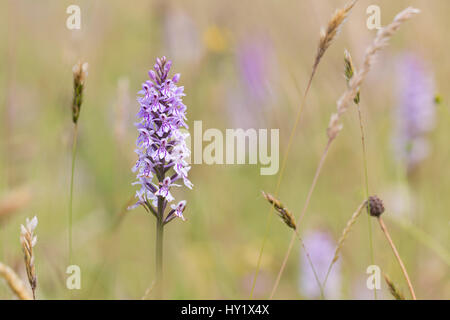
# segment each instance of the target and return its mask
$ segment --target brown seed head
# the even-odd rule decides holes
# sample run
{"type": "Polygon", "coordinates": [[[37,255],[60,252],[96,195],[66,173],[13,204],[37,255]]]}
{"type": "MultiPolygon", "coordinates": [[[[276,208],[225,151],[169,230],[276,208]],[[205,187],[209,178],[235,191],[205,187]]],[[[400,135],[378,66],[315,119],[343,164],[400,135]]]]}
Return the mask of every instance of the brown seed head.
{"type": "Polygon", "coordinates": [[[385,209],[382,200],[376,196],[370,196],[368,201],[366,205],[367,207],[367,209],[370,215],[374,217],[379,217],[384,211],[385,209]]]}

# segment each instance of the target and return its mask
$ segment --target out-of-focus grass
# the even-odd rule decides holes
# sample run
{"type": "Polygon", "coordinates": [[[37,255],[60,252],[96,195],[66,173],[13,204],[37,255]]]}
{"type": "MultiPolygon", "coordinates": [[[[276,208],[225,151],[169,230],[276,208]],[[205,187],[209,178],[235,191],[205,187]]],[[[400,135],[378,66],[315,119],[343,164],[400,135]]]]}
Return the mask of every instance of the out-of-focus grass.
{"type": "MultiPolygon", "coordinates": [[[[71,132],[70,102],[72,90],[71,67],[79,59],[89,62],[89,73],[79,124],[79,141],[74,194],[74,259],[82,269],[82,289],[73,295],[79,298],[140,298],[153,281],[154,221],[142,208],[127,212],[117,227],[111,231],[111,225],[132,195],[135,132],[133,125],[137,108],[134,97],[157,56],[165,54],[174,60],[174,70],[182,73],[181,84],[185,86],[189,123],[202,119],[204,128],[235,128],[232,115],[250,107],[236,57],[237,47],[256,35],[265,34],[274,45],[276,76],[267,80],[274,93],[260,127],[280,128],[280,157],[284,152],[295,113],[312,64],[320,27],[343,1],[297,1],[282,6],[270,1],[241,1],[237,3],[198,0],[194,1],[135,1],[132,5],[118,1],[81,1],[82,30],[70,32],[65,26],[67,1],[5,1],[0,4],[0,62],[0,107],[0,196],[24,184],[32,189],[32,201],[0,226],[0,259],[24,273],[19,241],[19,226],[27,216],[38,215],[36,265],[38,276],[38,298],[65,298],[70,296],[65,288],[68,194],[69,189],[71,132]],[[117,85],[121,77],[129,80],[129,104],[118,106],[117,85]],[[125,136],[120,140],[114,135],[119,106],[124,110],[125,136]],[[181,20],[180,16],[190,22],[171,33],[167,26],[181,20]],[[191,41],[185,41],[185,27],[193,34],[191,41]]],[[[266,222],[267,205],[259,190],[274,191],[276,176],[259,176],[259,166],[219,166],[193,165],[191,176],[196,187],[191,191],[179,191],[176,196],[188,200],[187,222],[176,221],[168,226],[165,237],[166,296],[172,298],[247,298],[266,222]]],[[[450,179],[448,138],[450,114],[446,96],[450,71],[446,42],[448,2],[442,1],[379,1],[383,25],[408,4],[422,9],[420,16],[403,27],[361,89],[361,103],[366,127],[370,189],[373,194],[392,195],[392,187],[401,182],[391,149],[392,120],[390,116],[395,104],[394,94],[395,58],[404,51],[414,51],[424,57],[434,71],[437,88],[443,97],[443,103],[437,107],[438,123],[431,136],[432,154],[421,166],[413,182],[417,226],[449,250],[448,215],[450,179]]],[[[324,58],[312,87],[279,194],[284,203],[297,215],[303,203],[326,138],[325,129],[336,100],[345,88],[342,59],[344,48],[350,49],[357,66],[374,33],[365,27],[366,9],[371,1],[359,1],[340,36],[324,58]]],[[[344,118],[344,129],[331,149],[309,209],[300,230],[327,229],[337,238],[349,217],[363,197],[363,173],[357,113],[352,109],[344,118]]],[[[391,232],[404,259],[420,298],[449,298],[448,266],[432,250],[394,223],[391,232]]],[[[343,276],[342,298],[363,297],[356,288],[364,287],[369,259],[366,219],[360,219],[346,243],[341,259],[343,276]]],[[[255,297],[267,298],[290,237],[284,225],[273,219],[255,297]]],[[[389,247],[378,230],[374,227],[375,261],[406,293],[406,287],[389,247]]],[[[299,268],[296,250],[290,259],[277,294],[278,298],[303,298],[297,287],[299,268]]],[[[5,286],[0,285],[0,298],[7,299],[12,296],[5,286]]],[[[386,216],[400,214],[389,210],[388,202],[386,216]]],[[[389,297],[387,289],[383,287],[384,297],[389,297]]]]}

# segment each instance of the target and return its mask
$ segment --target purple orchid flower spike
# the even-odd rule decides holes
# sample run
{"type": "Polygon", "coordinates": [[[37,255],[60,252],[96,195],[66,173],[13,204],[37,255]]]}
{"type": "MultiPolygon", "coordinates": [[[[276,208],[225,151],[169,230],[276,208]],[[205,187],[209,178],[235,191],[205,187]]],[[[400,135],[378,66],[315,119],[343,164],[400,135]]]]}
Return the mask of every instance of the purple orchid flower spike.
{"type": "Polygon", "coordinates": [[[191,189],[193,185],[188,178],[190,167],[185,159],[190,156],[190,151],[185,143],[189,133],[184,133],[180,130],[187,127],[186,122],[186,107],[181,100],[184,95],[184,87],[176,85],[180,79],[180,75],[176,74],[170,79],[169,74],[172,62],[163,57],[157,59],[153,69],[148,72],[150,80],[144,82],[137,98],[140,108],[137,114],[139,121],[135,124],[139,134],[136,142],[138,159],[132,170],[137,173],[137,181],[132,184],[140,186],[135,195],[137,201],[130,209],[142,206],[150,213],[156,217],[155,262],[155,292],[158,297],[162,297],[163,263],[163,231],[166,224],[177,217],[185,220],[183,213],[186,207],[186,201],[180,201],[176,206],[171,204],[169,214],[165,214],[168,204],[174,200],[171,190],[173,186],[181,187],[174,182],[182,179],[185,186],[191,189]]]}
{"type": "Polygon", "coordinates": [[[181,186],[173,182],[177,180],[182,180],[185,186],[191,189],[193,185],[188,178],[190,167],[186,160],[191,155],[185,141],[190,133],[180,132],[182,128],[188,128],[185,122],[186,118],[186,107],[182,101],[184,87],[176,85],[180,79],[180,74],[176,74],[170,78],[169,74],[172,62],[163,57],[157,59],[153,70],[148,71],[150,80],[144,82],[137,98],[140,108],[138,114],[139,120],[136,125],[139,135],[136,141],[138,159],[132,171],[137,173],[137,181],[132,184],[140,186],[136,193],[137,202],[130,209],[141,205],[156,216],[158,220],[165,224],[174,218],[179,217],[184,220],[183,212],[186,206],[186,201],[180,201],[177,206],[171,205],[172,209],[167,216],[163,216],[168,203],[174,200],[170,190],[175,186],[181,186]]]}

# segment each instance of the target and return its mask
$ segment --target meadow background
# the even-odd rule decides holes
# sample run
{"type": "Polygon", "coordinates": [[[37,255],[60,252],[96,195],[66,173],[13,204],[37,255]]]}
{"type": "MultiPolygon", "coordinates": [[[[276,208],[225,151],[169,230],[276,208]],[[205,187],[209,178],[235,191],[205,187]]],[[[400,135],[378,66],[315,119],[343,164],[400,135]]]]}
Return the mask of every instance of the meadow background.
{"type": "MultiPolygon", "coordinates": [[[[131,169],[136,159],[134,151],[137,133],[133,125],[138,108],[135,96],[157,56],[165,55],[173,61],[173,72],[180,72],[191,128],[194,120],[203,120],[203,128],[280,128],[280,164],[316,52],[319,32],[336,8],[342,7],[347,1],[248,1],[25,1],[0,1],[0,260],[14,268],[25,281],[26,275],[19,239],[20,224],[35,214],[39,220],[36,249],[37,299],[140,299],[154,279],[154,219],[141,208],[125,211],[135,191],[131,169]],[[80,118],[74,194],[74,262],[82,269],[82,289],[71,293],[65,287],[67,259],[67,219],[73,124],[71,120],[72,66],[79,60],[90,63],[80,118]],[[81,30],[66,29],[66,7],[73,3],[81,6],[81,30]]],[[[384,218],[404,260],[419,299],[446,299],[450,298],[449,249],[450,132],[448,35],[450,2],[444,0],[426,1],[361,1],[357,3],[341,33],[319,65],[289,159],[278,197],[297,216],[302,207],[327,138],[325,131],[336,101],[346,87],[343,72],[343,50],[350,50],[357,68],[376,31],[366,28],[366,8],[373,4],[380,5],[382,26],[390,22],[396,13],[411,5],[423,12],[403,26],[383,52],[361,89],[361,103],[366,133],[370,193],[379,195],[385,202],[384,218]],[[406,178],[404,167],[396,161],[393,143],[398,90],[399,64],[403,55],[412,53],[422,59],[442,101],[435,106],[436,124],[428,136],[430,155],[406,178]]],[[[176,299],[248,299],[259,251],[264,237],[268,206],[260,191],[275,192],[276,176],[261,176],[257,165],[193,165],[190,175],[194,190],[176,190],[177,199],[187,199],[186,220],[169,223],[165,233],[165,297],[176,299]]],[[[357,110],[353,106],[343,119],[344,128],[332,146],[307,213],[300,227],[301,234],[326,233],[335,243],[349,218],[364,198],[363,167],[357,110]]],[[[332,297],[344,299],[373,298],[366,286],[366,269],[370,262],[366,213],[357,222],[342,251],[332,297]]],[[[278,219],[272,219],[254,297],[267,299],[292,234],[278,219]]],[[[296,243],[275,298],[294,299],[315,298],[302,290],[302,253],[296,243]]],[[[408,295],[406,283],[387,243],[374,220],[372,224],[375,262],[408,295]]],[[[14,298],[6,285],[0,281],[0,299],[14,298]]],[[[379,297],[391,300],[384,281],[379,297]]]]}

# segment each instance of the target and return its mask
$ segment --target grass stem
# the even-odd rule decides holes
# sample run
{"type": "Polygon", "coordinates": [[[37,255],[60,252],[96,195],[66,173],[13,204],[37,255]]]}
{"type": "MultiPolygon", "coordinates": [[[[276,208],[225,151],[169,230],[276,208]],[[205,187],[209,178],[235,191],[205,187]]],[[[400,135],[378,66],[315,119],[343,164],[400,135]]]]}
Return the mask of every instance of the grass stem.
{"type": "MultiPolygon", "coordinates": [[[[317,168],[311,185],[303,208],[300,216],[297,221],[297,225],[301,225],[300,224],[305,214],[308,207],[314,190],[324,163],[329,150],[330,144],[331,146],[332,139],[329,139],[325,148],[323,152],[317,168]]],[[[269,299],[272,299],[275,293],[280,281],[283,272],[285,268],[291,251],[295,240],[295,234],[293,234],[289,246],[282,263],[281,267],[279,271],[274,285],[271,292],[269,299]]]]}
{"type": "Polygon", "coordinates": [[[299,240],[307,258],[308,262],[309,263],[314,275],[316,281],[319,287],[320,291],[321,298],[323,299],[325,298],[324,294],[324,290],[323,286],[322,286],[316,270],[314,266],[311,258],[302,238],[297,230],[295,230],[295,234],[299,240]]]}
{"type": "MultiPolygon", "coordinates": [[[[366,151],[365,136],[363,123],[360,105],[361,104],[357,103],[357,109],[359,121],[361,137],[361,142],[363,158],[364,176],[365,194],[365,198],[367,201],[368,212],[370,212],[370,201],[368,201],[369,197],[369,188],[368,171],[367,156],[366,151]]],[[[371,264],[374,265],[375,263],[374,257],[373,238],[372,232],[371,219],[370,215],[367,214],[368,224],[369,247],[371,264]]],[[[377,293],[375,288],[374,293],[374,299],[377,300],[377,293]]]]}
{"type": "Polygon", "coordinates": [[[72,154],[71,175],[70,185],[69,204],[68,227],[68,245],[69,265],[73,264],[72,263],[73,255],[72,246],[73,248],[72,241],[72,237],[73,215],[73,191],[74,179],[75,163],[77,147],[78,125],[76,122],[74,125],[74,130],[72,150],[72,154]]]}
{"type": "MultiPolygon", "coordinates": [[[[287,159],[292,145],[293,139],[295,135],[296,129],[300,121],[304,106],[312,81],[316,71],[316,64],[311,74],[304,94],[300,105],[297,112],[295,122],[290,134],[287,147],[278,177],[275,191],[274,195],[277,197],[287,162],[287,159]]],[[[252,299],[257,278],[259,273],[262,256],[265,246],[270,230],[272,215],[273,206],[271,206],[268,213],[268,217],[266,221],[266,224],[263,241],[258,257],[257,264],[254,276],[250,295],[250,299],[252,299]]],[[[295,239],[295,235],[293,235],[293,239],[291,241],[292,245],[295,239]]]]}
{"type": "Polygon", "coordinates": [[[403,274],[407,283],[409,290],[413,299],[417,301],[416,296],[413,287],[406,269],[402,260],[392,240],[384,222],[381,217],[378,217],[378,221],[381,228],[381,229],[386,237],[387,240],[392,249],[397,260],[401,268],[403,274]]]}
{"type": "Polygon", "coordinates": [[[367,201],[363,201],[363,202],[357,209],[353,214],[349,221],[348,221],[346,226],[344,229],[336,247],[333,258],[328,268],[323,284],[323,286],[324,290],[329,276],[331,272],[333,265],[335,264],[339,257],[339,253],[343,246],[345,241],[349,234],[353,225],[356,223],[357,219],[361,213],[363,208],[364,208],[367,201]]]}

